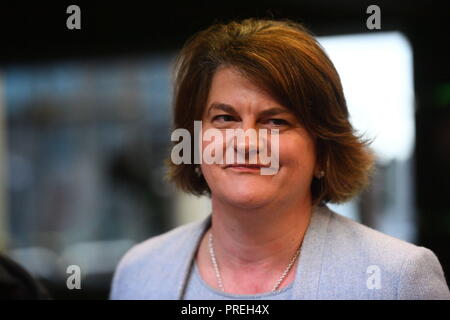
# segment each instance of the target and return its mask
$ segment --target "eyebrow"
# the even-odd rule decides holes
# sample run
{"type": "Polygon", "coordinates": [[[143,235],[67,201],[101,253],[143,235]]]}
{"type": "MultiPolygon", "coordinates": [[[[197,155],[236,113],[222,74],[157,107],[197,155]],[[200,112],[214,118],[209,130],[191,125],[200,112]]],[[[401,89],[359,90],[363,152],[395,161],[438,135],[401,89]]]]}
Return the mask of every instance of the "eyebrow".
{"type": "Polygon", "coordinates": [[[214,102],[212,103],[211,103],[209,108],[208,109],[207,114],[209,115],[212,110],[214,109],[221,110],[225,112],[235,114],[236,112],[233,106],[232,106],[228,104],[214,102]]]}
{"type": "MultiPolygon", "coordinates": [[[[235,109],[232,105],[221,103],[213,102],[208,109],[207,114],[209,115],[212,110],[215,109],[221,110],[228,113],[232,114],[236,114],[237,113],[235,109]]],[[[272,107],[274,108],[267,109],[260,112],[260,116],[266,117],[273,116],[281,114],[290,114],[292,113],[288,110],[284,108],[276,107],[272,107]]]]}

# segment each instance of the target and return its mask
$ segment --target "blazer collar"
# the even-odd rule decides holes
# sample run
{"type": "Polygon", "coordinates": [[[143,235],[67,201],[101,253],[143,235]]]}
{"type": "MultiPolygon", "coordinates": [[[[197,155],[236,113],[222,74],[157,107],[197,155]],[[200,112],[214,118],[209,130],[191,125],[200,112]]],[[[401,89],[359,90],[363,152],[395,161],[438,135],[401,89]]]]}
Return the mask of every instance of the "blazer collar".
{"type": "MultiPolygon", "coordinates": [[[[316,299],[318,294],[319,284],[322,266],[324,250],[330,217],[332,212],[326,205],[321,206],[314,206],[308,227],[304,237],[297,267],[295,281],[293,287],[293,299],[297,300],[304,299],[316,299]]],[[[209,228],[211,224],[211,213],[194,229],[190,236],[183,245],[183,250],[179,252],[183,257],[179,270],[175,277],[174,281],[178,284],[175,299],[183,299],[184,294],[197,250],[203,235],[209,228]]]]}

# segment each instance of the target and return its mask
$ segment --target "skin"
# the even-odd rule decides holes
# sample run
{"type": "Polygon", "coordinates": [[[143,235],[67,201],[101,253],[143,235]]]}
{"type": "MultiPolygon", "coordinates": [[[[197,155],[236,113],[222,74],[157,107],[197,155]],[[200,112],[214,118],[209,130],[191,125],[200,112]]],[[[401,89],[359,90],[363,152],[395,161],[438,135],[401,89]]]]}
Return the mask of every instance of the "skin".
{"type": "MultiPolygon", "coordinates": [[[[274,175],[261,175],[258,170],[250,170],[228,167],[223,164],[201,164],[201,170],[211,190],[212,208],[212,227],[205,234],[201,241],[196,258],[201,276],[210,286],[219,289],[209,254],[207,238],[210,231],[213,235],[216,255],[226,292],[237,294],[254,294],[271,291],[295,253],[302,241],[309,223],[312,209],[310,187],[314,175],[318,175],[320,169],[316,163],[316,153],[313,139],[299,123],[295,116],[266,92],[244,77],[234,67],[222,66],[215,72],[203,116],[203,129],[216,128],[222,130],[229,128],[256,129],[279,129],[279,171],[274,175]],[[265,115],[264,112],[274,107],[286,111],[275,115],[265,115]],[[225,104],[233,108],[218,108],[217,104],[225,104]]],[[[297,262],[279,287],[283,288],[294,280],[297,262]]],[[[203,150],[209,142],[203,141],[203,150]]],[[[246,152],[250,147],[246,141],[246,152]]]]}

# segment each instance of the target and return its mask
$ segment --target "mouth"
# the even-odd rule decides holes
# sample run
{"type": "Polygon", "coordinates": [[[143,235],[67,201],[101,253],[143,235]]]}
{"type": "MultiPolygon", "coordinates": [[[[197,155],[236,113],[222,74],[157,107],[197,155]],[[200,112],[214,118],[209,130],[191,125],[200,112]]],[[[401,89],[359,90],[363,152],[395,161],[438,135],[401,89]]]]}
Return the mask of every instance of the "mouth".
{"type": "Polygon", "coordinates": [[[262,169],[260,168],[265,168],[269,167],[265,165],[253,164],[231,164],[233,165],[228,165],[223,168],[225,169],[229,169],[234,171],[247,172],[258,172],[262,169]]]}

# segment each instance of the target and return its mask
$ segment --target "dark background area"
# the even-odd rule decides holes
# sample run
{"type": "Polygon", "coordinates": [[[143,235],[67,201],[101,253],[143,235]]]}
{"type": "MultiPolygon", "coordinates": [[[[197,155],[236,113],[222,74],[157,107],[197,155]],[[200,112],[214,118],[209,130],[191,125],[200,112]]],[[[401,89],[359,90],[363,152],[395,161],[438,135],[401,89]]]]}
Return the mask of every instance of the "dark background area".
{"type": "MultiPolygon", "coordinates": [[[[109,2],[75,1],[69,2],[61,1],[45,4],[41,2],[5,1],[0,6],[0,68],[15,64],[35,65],[73,58],[82,59],[105,59],[156,52],[173,52],[179,49],[189,36],[215,22],[251,17],[280,18],[289,18],[303,23],[318,36],[370,32],[366,27],[366,8],[373,3],[381,8],[381,31],[397,30],[404,33],[412,44],[414,60],[414,85],[416,101],[416,137],[415,158],[416,204],[418,211],[418,243],[433,250],[439,258],[448,279],[450,271],[450,153],[450,1],[372,1],[284,0],[279,1],[200,1],[196,2],[168,1],[145,4],[141,1],[113,3],[109,2]],[[81,7],[81,30],[67,30],[66,25],[66,7],[72,3],[81,7]]],[[[95,292],[91,291],[89,298],[106,298],[107,288],[95,292]]],[[[57,297],[76,297],[75,293],[53,292],[57,297]]]]}

